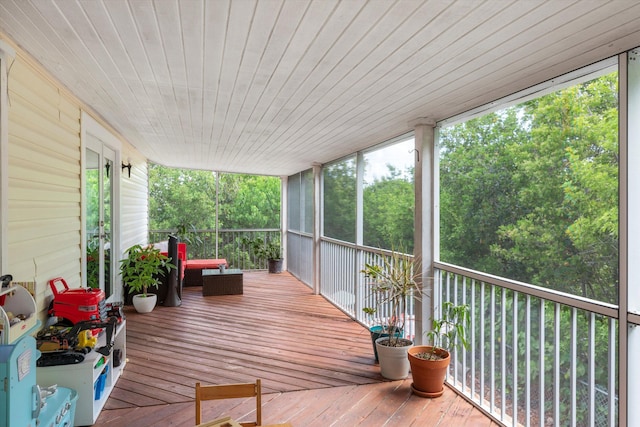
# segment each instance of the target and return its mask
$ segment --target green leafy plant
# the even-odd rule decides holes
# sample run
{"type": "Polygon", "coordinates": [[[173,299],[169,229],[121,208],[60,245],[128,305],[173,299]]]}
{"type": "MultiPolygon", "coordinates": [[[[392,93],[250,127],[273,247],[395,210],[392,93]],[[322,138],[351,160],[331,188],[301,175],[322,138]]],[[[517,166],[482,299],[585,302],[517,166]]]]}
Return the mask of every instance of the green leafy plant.
{"type": "MultiPolygon", "coordinates": [[[[87,280],[87,287],[92,288],[99,288],[100,260],[100,240],[97,238],[93,238],[87,241],[86,256],[87,280]]],[[[104,279],[105,283],[109,283],[110,277],[110,249],[104,249],[104,279]]]]}
{"type": "Polygon", "coordinates": [[[253,252],[258,258],[262,259],[271,260],[275,260],[282,259],[282,251],[280,241],[279,239],[270,239],[266,238],[256,238],[247,242],[252,248],[253,252]]]}
{"type": "Polygon", "coordinates": [[[451,302],[443,302],[441,315],[439,319],[432,319],[432,329],[426,333],[428,340],[432,346],[432,352],[417,353],[415,356],[423,359],[436,360],[441,358],[437,350],[442,349],[450,351],[462,347],[469,350],[469,343],[466,336],[466,331],[469,327],[470,322],[469,305],[455,305],[451,302]]]}
{"type": "Polygon", "coordinates": [[[86,252],[87,286],[90,288],[99,288],[99,239],[92,239],[87,242],[86,252]]]}
{"type": "Polygon", "coordinates": [[[202,245],[203,242],[199,235],[198,231],[195,225],[185,222],[180,222],[176,229],[175,235],[178,240],[186,243],[191,245],[192,244],[202,245]]]}
{"type": "Polygon", "coordinates": [[[372,294],[371,296],[375,303],[375,307],[364,307],[363,311],[367,314],[372,316],[383,310],[388,315],[382,319],[384,332],[389,334],[388,345],[393,347],[406,345],[403,334],[408,313],[408,302],[410,298],[420,299],[421,291],[415,279],[419,271],[417,264],[410,255],[393,250],[390,257],[382,257],[382,262],[378,264],[365,263],[365,267],[361,271],[369,281],[367,284],[372,294]]]}
{"type": "Polygon", "coordinates": [[[143,296],[147,297],[147,289],[150,287],[157,287],[160,282],[160,276],[163,276],[173,268],[176,268],[169,258],[151,245],[146,246],[134,245],[125,251],[126,258],[120,260],[120,270],[123,281],[129,288],[129,293],[142,293],[143,296]]]}

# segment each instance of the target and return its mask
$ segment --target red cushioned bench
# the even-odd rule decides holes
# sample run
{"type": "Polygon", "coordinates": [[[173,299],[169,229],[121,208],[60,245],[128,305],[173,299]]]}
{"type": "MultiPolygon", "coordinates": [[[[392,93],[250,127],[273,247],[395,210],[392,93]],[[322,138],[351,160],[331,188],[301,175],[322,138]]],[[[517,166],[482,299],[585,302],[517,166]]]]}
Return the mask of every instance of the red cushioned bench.
{"type": "MultiPolygon", "coordinates": [[[[182,286],[202,286],[202,270],[207,269],[218,269],[221,264],[228,266],[227,259],[199,259],[187,260],[187,248],[186,243],[180,241],[177,245],[178,258],[180,261],[180,272],[179,279],[181,280],[182,286]]],[[[166,256],[167,252],[167,241],[154,244],[154,246],[162,251],[166,256]]]]}
{"type": "Polygon", "coordinates": [[[202,271],[205,269],[218,269],[222,265],[228,265],[227,260],[225,259],[195,259],[191,260],[186,261],[184,276],[183,286],[203,286],[202,275],[202,271]]]}

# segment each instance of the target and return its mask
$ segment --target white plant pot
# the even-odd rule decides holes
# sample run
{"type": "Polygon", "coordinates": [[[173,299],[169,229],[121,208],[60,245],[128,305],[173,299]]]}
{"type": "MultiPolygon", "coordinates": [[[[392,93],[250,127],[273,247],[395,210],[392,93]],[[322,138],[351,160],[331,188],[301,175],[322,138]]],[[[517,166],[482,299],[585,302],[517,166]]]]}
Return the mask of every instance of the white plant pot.
{"type": "Polygon", "coordinates": [[[412,343],[401,347],[392,347],[380,344],[380,341],[388,340],[388,337],[381,337],[376,340],[376,346],[379,362],[381,375],[385,378],[392,380],[400,380],[408,377],[410,368],[410,365],[408,357],[408,350],[412,345],[412,343]]]}
{"type": "Polygon", "coordinates": [[[145,298],[142,294],[134,295],[132,300],[134,307],[138,313],[147,313],[151,312],[154,308],[156,304],[157,300],[157,295],[153,294],[147,293],[145,298]]]}

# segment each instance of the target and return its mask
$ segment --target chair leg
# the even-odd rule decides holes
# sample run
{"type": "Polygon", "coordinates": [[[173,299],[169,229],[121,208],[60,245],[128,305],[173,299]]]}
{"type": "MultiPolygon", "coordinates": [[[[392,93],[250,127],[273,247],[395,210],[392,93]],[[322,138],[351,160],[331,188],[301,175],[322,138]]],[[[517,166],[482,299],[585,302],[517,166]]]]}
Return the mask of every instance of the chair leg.
{"type": "Polygon", "coordinates": [[[261,411],[261,380],[257,378],[256,383],[256,401],[257,405],[256,414],[256,421],[258,426],[262,426],[261,411]]]}
{"type": "Polygon", "coordinates": [[[195,397],[195,412],[196,410],[195,419],[195,423],[196,425],[201,423],[201,411],[200,390],[200,382],[196,382],[195,392],[196,396],[195,397]]]}

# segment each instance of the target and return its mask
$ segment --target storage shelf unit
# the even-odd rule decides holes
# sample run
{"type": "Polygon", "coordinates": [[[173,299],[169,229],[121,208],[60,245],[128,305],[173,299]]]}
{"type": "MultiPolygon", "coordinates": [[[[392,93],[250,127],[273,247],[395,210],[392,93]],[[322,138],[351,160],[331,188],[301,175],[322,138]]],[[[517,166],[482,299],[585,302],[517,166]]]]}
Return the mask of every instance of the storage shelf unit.
{"type": "Polygon", "coordinates": [[[0,290],[0,343],[5,345],[13,343],[36,327],[38,324],[36,313],[36,306],[35,301],[29,292],[22,286],[16,285],[0,290]],[[23,315],[24,319],[12,324],[9,318],[9,312],[14,316],[23,315]]]}
{"type": "MultiPolygon", "coordinates": [[[[94,351],[87,354],[83,362],[76,364],[42,367],[37,367],[37,383],[41,386],[49,386],[55,384],[77,390],[79,397],[76,405],[75,426],[85,426],[94,424],[105,404],[111,392],[122,372],[126,363],[126,320],[123,319],[116,329],[113,350],[110,356],[104,356],[94,351]],[[101,380],[103,374],[104,383],[104,388],[96,400],[96,388],[101,380]],[[114,366],[114,359],[113,355],[116,350],[120,351],[120,366],[114,366]],[[103,373],[106,367],[107,371],[103,373]]],[[[96,348],[106,345],[104,331],[100,336],[96,348]]]]}

